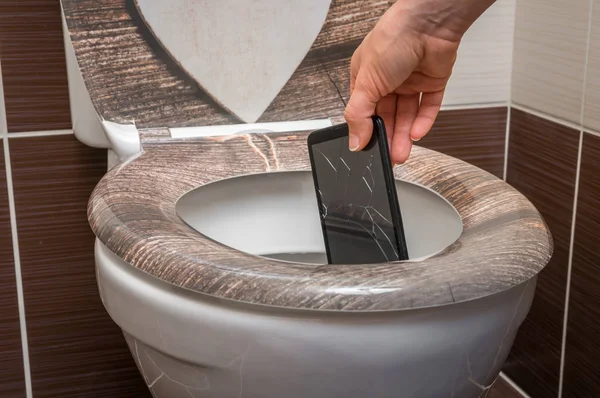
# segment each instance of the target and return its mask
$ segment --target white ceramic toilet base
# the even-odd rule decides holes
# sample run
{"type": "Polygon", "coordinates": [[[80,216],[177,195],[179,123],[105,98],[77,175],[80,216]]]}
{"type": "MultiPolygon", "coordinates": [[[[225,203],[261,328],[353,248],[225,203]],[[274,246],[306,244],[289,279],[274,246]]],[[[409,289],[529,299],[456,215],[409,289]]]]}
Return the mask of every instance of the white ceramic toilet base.
{"type": "Polygon", "coordinates": [[[467,302],[425,309],[368,313],[343,313],[291,310],[241,304],[212,298],[165,283],[130,266],[97,242],[96,257],[99,289],[107,311],[124,332],[135,360],[155,398],[282,398],[361,398],[370,397],[435,398],[446,397],[469,398],[484,397],[498,375],[512,345],[515,336],[531,305],[536,285],[535,279],[498,294],[467,302]]]}

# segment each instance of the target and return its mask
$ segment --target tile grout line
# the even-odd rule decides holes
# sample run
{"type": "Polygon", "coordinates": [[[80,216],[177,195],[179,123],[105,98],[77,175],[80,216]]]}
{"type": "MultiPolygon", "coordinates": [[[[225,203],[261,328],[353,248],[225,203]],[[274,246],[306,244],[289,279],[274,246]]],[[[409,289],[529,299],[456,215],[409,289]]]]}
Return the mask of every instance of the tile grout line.
{"type": "Polygon", "coordinates": [[[577,130],[581,130],[582,126],[579,124],[567,121],[537,110],[531,108],[527,106],[521,105],[516,103],[512,103],[511,106],[516,109],[525,112],[543,119],[549,121],[553,122],[562,126],[577,130]]]}
{"type": "Polygon", "coordinates": [[[508,105],[508,101],[495,101],[493,102],[474,103],[456,104],[446,105],[442,104],[440,111],[464,110],[477,109],[485,109],[501,107],[505,107],[508,105]]]}
{"type": "Polygon", "coordinates": [[[586,134],[593,135],[599,137],[600,137],[600,132],[594,131],[589,129],[583,128],[582,131],[586,134]]]}
{"type": "Polygon", "coordinates": [[[561,346],[561,351],[559,375],[559,379],[558,398],[561,398],[564,385],[564,374],[566,350],[566,346],[568,319],[570,293],[574,244],[575,234],[579,185],[579,178],[581,166],[582,153],[584,132],[581,129],[579,139],[578,154],[576,172],[573,207],[572,212],[571,226],[569,247],[569,251],[565,297],[563,324],[561,346]]]}
{"type": "MultiPolygon", "coordinates": [[[[516,38],[516,0],[515,3],[513,17],[514,24],[513,29],[513,35],[511,56],[511,60],[510,64],[511,66],[509,80],[509,94],[507,112],[505,141],[504,158],[503,180],[507,182],[508,162],[510,143],[510,132],[512,109],[514,105],[512,99],[512,87],[514,71],[515,44],[516,38]]],[[[531,398],[528,394],[505,373],[501,371],[500,377],[523,398],[531,398]]]]}
{"type": "Polygon", "coordinates": [[[510,104],[507,108],[506,128],[505,137],[504,157],[503,174],[503,179],[506,183],[507,179],[508,163],[509,146],[510,132],[511,112],[511,108],[510,104]]]}
{"type": "Polygon", "coordinates": [[[17,293],[17,299],[19,318],[20,331],[26,398],[33,398],[27,333],[26,316],[21,269],[15,206],[11,165],[10,160],[8,133],[1,67],[0,65],[0,138],[3,144],[7,190],[11,230],[15,276],[15,281],[17,293]]]}
{"type": "Polygon", "coordinates": [[[44,130],[36,131],[22,132],[8,133],[8,138],[27,138],[32,137],[49,136],[66,135],[70,135],[74,134],[73,129],[66,129],[64,130],[44,130]]]}
{"type": "Polygon", "coordinates": [[[563,394],[567,335],[572,269],[573,265],[574,245],[576,224],[580,177],[584,135],[584,122],[589,60],[591,47],[591,42],[593,22],[594,0],[589,0],[588,20],[586,44],[586,51],[584,61],[584,67],[582,83],[581,105],[579,123],[579,131],[580,131],[575,181],[569,248],[566,286],[561,351],[559,377],[558,398],[562,398],[563,394]]]}
{"type": "Polygon", "coordinates": [[[583,130],[584,133],[600,137],[600,131],[595,131],[578,124],[561,119],[553,116],[530,108],[526,106],[521,105],[512,103],[510,106],[515,109],[554,123],[566,127],[579,131],[583,130]]]}
{"type": "Polygon", "coordinates": [[[10,219],[14,262],[16,285],[17,291],[18,307],[22,347],[23,362],[25,377],[25,382],[27,398],[33,398],[28,345],[25,304],[24,298],[19,248],[14,195],[12,176],[12,171],[10,162],[9,145],[8,137],[6,134],[3,139],[4,145],[5,168],[7,185],[7,189],[10,219]]]}
{"type": "Polygon", "coordinates": [[[506,181],[507,179],[508,163],[510,131],[510,126],[513,102],[512,104],[512,88],[514,69],[515,48],[516,34],[516,15],[517,5],[515,0],[514,5],[513,13],[512,17],[513,17],[512,48],[510,54],[511,59],[510,62],[510,68],[509,77],[507,109],[506,130],[505,138],[504,159],[503,180],[506,181]]]}
{"type": "Polygon", "coordinates": [[[521,398],[532,398],[509,377],[503,372],[500,373],[500,378],[501,378],[512,388],[519,394],[521,395],[521,398]]]}

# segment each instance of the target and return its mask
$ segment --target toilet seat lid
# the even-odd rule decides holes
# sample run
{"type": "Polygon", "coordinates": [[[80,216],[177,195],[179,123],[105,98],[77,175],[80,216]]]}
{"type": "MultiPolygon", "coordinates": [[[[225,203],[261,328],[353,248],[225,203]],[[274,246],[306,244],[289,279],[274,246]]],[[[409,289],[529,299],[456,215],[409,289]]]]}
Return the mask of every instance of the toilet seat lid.
{"type": "Polygon", "coordinates": [[[76,61],[74,72],[79,70],[92,103],[101,120],[122,124],[135,123],[138,128],[207,126],[213,125],[331,118],[341,122],[349,93],[350,58],[362,40],[389,7],[389,3],[376,0],[310,0],[291,2],[276,0],[235,1],[179,0],[61,0],[66,26],[76,61]]]}

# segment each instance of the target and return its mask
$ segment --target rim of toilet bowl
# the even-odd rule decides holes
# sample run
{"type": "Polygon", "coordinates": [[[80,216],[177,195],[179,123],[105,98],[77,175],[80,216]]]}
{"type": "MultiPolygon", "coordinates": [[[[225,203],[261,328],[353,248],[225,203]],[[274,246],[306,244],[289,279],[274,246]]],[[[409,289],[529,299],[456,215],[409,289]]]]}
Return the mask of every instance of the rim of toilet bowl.
{"type": "Polygon", "coordinates": [[[92,194],[88,208],[88,216],[94,233],[107,248],[132,266],[168,283],[215,297],[253,304],[297,309],[347,311],[391,311],[413,308],[423,308],[467,301],[504,291],[529,280],[542,270],[552,256],[553,246],[549,230],[537,210],[526,198],[500,179],[468,163],[425,148],[415,147],[409,161],[393,170],[397,179],[425,187],[439,194],[457,210],[463,222],[463,232],[457,241],[441,252],[418,262],[399,262],[379,264],[317,266],[279,261],[242,252],[206,237],[183,221],[175,211],[176,203],[182,195],[207,184],[228,178],[260,173],[311,170],[305,143],[307,133],[283,133],[267,134],[249,134],[170,141],[144,145],[144,152],[131,161],[116,167],[103,178],[92,194]]]}

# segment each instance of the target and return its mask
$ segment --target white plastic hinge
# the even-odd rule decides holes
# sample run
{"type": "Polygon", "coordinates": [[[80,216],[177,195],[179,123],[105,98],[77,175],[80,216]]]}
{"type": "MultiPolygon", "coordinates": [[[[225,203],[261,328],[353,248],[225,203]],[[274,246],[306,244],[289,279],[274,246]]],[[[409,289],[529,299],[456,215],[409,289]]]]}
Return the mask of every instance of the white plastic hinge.
{"type": "Polygon", "coordinates": [[[112,149],[121,163],[125,162],[141,153],[141,144],[139,132],[135,124],[120,124],[104,120],[102,121],[102,125],[112,149]]]}

